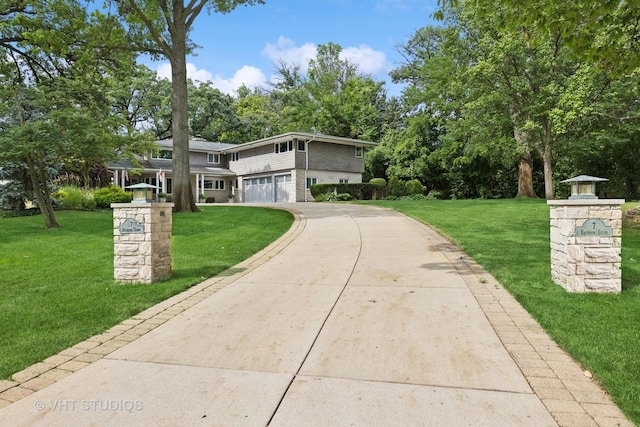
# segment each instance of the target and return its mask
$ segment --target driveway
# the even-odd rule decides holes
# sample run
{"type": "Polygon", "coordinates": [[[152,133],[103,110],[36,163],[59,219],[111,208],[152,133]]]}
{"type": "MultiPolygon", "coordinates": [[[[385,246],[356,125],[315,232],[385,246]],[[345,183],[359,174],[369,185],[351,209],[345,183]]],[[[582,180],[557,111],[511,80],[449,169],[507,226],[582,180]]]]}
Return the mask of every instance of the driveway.
{"type": "Polygon", "coordinates": [[[84,342],[45,362],[56,367],[17,374],[23,381],[5,392],[5,407],[0,410],[0,425],[58,426],[81,425],[120,426],[352,426],[485,425],[490,426],[631,425],[596,384],[550,339],[499,283],[452,245],[424,225],[390,210],[358,205],[301,203],[275,206],[296,211],[296,221],[287,235],[232,271],[233,275],[213,278],[111,329],[104,335],[84,342]],[[29,389],[28,384],[40,378],[50,383],[29,389]]]}

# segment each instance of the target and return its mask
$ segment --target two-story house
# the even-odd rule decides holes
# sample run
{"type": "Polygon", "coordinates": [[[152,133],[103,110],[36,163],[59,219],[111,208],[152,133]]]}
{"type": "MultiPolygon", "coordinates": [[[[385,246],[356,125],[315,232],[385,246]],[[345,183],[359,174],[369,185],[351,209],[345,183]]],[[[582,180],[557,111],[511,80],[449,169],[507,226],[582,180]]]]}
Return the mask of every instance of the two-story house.
{"type": "MultiPolygon", "coordinates": [[[[294,202],[313,201],[308,188],[314,183],[361,183],[364,170],[364,156],[366,149],[375,146],[374,142],[317,134],[291,132],[284,134],[238,145],[196,140],[189,141],[191,178],[195,196],[215,197],[216,202],[238,201],[250,203],[273,202],[294,202]]],[[[158,187],[159,192],[172,194],[172,140],[157,141],[158,153],[140,161],[141,167],[135,168],[131,162],[125,161],[109,164],[114,183],[122,187],[141,182],[145,182],[158,187]]]]}

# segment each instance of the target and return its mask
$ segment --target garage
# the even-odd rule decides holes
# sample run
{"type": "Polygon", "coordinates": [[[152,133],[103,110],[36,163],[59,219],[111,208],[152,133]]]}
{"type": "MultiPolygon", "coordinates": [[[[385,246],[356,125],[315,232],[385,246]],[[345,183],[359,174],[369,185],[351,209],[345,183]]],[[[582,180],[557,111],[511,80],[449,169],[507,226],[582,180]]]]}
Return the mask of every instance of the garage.
{"type": "Polygon", "coordinates": [[[260,177],[258,178],[248,178],[244,179],[244,201],[248,203],[266,203],[273,202],[274,190],[272,177],[260,177]]]}
{"type": "Polygon", "coordinates": [[[244,186],[244,201],[248,203],[260,203],[285,202],[289,202],[293,190],[291,173],[286,175],[279,175],[274,177],[270,176],[266,177],[244,178],[243,182],[244,186]]]}
{"type": "Polygon", "coordinates": [[[292,178],[291,173],[287,175],[283,175],[277,176],[275,178],[276,187],[275,185],[275,198],[276,202],[290,202],[290,196],[292,192],[292,178]]]}

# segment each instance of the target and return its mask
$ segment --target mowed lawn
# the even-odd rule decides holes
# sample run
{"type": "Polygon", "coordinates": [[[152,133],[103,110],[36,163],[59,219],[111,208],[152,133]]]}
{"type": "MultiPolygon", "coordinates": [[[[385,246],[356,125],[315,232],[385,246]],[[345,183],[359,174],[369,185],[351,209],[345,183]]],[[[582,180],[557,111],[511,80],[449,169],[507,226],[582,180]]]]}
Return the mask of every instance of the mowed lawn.
{"type": "MultiPolygon", "coordinates": [[[[545,201],[509,200],[470,200],[466,201],[385,201],[372,203],[397,210],[430,225],[456,244],[501,282],[533,316],[555,341],[592,373],[612,396],[615,402],[631,420],[640,426],[640,228],[628,222],[623,226],[622,249],[623,291],[619,294],[582,294],[568,293],[552,281],[550,273],[549,208],[545,201]]],[[[625,204],[625,209],[640,204],[625,204]]]]}
{"type": "Polygon", "coordinates": [[[61,227],[57,229],[45,229],[41,216],[0,219],[0,379],[9,379],[11,375],[91,336],[97,334],[155,304],[231,267],[267,246],[290,228],[294,217],[288,212],[263,208],[232,206],[203,207],[201,213],[173,215],[173,276],[171,280],[147,285],[116,284],[113,279],[113,220],[111,211],[86,212],[76,211],[60,211],[55,214],[61,227]]]}

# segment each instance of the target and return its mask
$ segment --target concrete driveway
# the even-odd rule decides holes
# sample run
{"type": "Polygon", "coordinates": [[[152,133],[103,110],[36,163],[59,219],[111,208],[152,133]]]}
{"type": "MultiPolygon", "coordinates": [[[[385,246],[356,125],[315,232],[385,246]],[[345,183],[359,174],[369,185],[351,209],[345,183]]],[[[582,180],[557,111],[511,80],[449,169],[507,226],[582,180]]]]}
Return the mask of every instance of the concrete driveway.
{"type": "Polygon", "coordinates": [[[451,244],[425,226],[393,211],[360,205],[303,203],[277,206],[296,211],[296,221],[289,233],[264,251],[236,267],[233,275],[213,278],[93,338],[14,376],[15,383],[0,385],[0,425],[57,426],[246,426],[475,426],[631,425],[607,396],[570,357],[566,355],[496,281],[451,244]]]}

